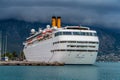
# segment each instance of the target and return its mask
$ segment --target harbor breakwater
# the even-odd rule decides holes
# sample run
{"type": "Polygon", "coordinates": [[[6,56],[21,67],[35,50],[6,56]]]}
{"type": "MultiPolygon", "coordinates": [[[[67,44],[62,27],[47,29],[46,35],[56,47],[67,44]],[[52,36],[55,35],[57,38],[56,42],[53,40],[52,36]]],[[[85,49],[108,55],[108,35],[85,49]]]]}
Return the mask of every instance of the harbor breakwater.
{"type": "Polygon", "coordinates": [[[0,61],[0,66],[63,66],[64,64],[65,63],[54,62],[52,63],[40,62],[26,61],[0,61]]]}

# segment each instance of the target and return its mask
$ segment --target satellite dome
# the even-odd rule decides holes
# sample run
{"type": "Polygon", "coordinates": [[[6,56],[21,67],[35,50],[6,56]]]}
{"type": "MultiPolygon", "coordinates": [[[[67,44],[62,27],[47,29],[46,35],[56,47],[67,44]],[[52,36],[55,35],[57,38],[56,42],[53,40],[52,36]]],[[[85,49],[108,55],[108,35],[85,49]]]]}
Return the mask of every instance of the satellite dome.
{"type": "Polygon", "coordinates": [[[35,29],[31,29],[31,33],[34,34],[36,32],[35,29]]]}
{"type": "Polygon", "coordinates": [[[47,25],[46,28],[49,29],[50,29],[50,25],[47,25]]]}

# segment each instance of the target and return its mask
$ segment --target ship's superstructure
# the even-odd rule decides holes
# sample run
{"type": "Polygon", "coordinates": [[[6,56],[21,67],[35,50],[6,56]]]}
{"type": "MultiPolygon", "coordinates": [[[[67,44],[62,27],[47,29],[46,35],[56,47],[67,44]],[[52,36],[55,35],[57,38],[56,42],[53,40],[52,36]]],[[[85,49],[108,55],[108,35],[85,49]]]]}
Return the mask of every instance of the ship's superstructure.
{"type": "Polygon", "coordinates": [[[61,17],[52,17],[52,26],[51,28],[48,24],[44,30],[40,29],[38,30],[40,31],[36,32],[35,29],[31,29],[31,36],[27,38],[25,42],[24,43],[24,50],[23,50],[25,54],[26,60],[31,61],[48,62],[56,62],[68,64],[94,64],[94,63],[96,60],[97,55],[99,46],[99,42],[98,37],[96,31],[92,30],[91,31],[88,27],[78,26],[68,26],[61,28],[61,17]]]}

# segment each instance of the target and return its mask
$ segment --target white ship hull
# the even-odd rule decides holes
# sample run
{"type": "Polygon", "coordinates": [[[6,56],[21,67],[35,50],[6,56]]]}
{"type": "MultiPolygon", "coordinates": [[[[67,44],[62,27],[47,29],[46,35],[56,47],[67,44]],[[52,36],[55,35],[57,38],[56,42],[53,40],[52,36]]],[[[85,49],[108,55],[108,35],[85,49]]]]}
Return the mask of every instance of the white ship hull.
{"type": "Polygon", "coordinates": [[[37,41],[33,43],[35,44],[31,44],[28,46],[27,47],[25,46],[23,51],[24,51],[26,59],[26,60],[31,61],[36,61],[49,63],[47,62],[56,62],[68,64],[93,64],[95,63],[98,51],[97,52],[99,44],[92,44],[88,42],[99,42],[98,39],[98,37],[94,36],[58,36],[60,37],[55,37],[42,41],[37,41]],[[53,43],[58,41],[76,41],[76,43],[67,43],[55,44],[53,43]],[[87,45],[87,47],[70,47],[67,45],[87,45]],[[77,41],[78,41],[87,42],[85,43],[77,43],[77,41]],[[92,47],[88,47],[91,46],[95,46],[94,48],[92,47]]]}

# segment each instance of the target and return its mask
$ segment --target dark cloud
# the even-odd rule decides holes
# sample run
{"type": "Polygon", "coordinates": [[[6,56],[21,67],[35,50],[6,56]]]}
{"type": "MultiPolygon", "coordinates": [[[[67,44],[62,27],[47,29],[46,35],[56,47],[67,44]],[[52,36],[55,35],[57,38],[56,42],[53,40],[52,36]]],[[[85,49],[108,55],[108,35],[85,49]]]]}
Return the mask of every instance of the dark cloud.
{"type": "Polygon", "coordinates": [[[120,25],[120,4],[119,6],[120,1],[116,0],[58,0],[60,1],[56,0],[0,0],[0,19],[8,19],[12,18],[21,20],[30,21],[34,21],[49,22],[51,17],[51,16],[55,15],[58,16],[62,16],[63,22],[65,23],[69,23],[86,24],[91,24],[89,25],[100,24],[106,26],[110,26],[110,27],[114,26],[119,27],[120,25]]]}

